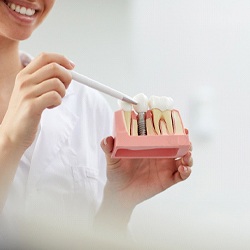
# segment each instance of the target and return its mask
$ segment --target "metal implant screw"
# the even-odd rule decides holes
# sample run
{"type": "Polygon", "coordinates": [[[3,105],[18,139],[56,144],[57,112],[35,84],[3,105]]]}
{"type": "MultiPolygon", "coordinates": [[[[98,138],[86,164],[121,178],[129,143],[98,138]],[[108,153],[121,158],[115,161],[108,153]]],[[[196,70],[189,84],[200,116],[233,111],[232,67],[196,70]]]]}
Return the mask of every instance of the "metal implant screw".
{"type": "Polygon", "coordinates": [[[138,135],[140,136],[147,135],[146,126],[146,112],[141,112],[139,113],[138,114],[138,135]]]}

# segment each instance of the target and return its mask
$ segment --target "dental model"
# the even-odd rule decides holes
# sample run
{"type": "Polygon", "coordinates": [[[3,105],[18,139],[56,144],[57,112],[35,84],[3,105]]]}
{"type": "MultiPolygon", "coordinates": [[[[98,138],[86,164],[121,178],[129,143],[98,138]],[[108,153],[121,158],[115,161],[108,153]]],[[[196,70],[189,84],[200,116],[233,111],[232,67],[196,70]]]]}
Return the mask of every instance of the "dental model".
{"type": "Polygon", "coordinates": [[[174,130],[173,131],[172,117],[171,112],[172,114],[173,106],[173,99],[170,97],[164,97],[166,96],[161,97],[155,96],[151,96],[149,100],[149,106],[152,112],[153,116],[153,121],[156,133],[159,135],[164,134],[173,134],[174,130]]]}
{"type": "Polygon", "coordinates": [[[140,94],[134,97],[134,99],[137,103],[137,105],[129,105],[119,102],[120,108],[122,108],[114,113],[114,138],[115,138],[113,150],[111,154],[111,158],[178,158],[184,156],[189,150],[191,144],[189,140],[189,136],[184,127],[178,110],[173,109],[173,99],[169,97],[161,97],[153,96],[148,100],[144,94],[140,94]]]}
{"type": "Polygon", "coordinates": [[[138,135],[142,136],[147,134],[146,123],[146,113],[148,109],[148,98],[145,94],[141,93],[137,95],[133,98],[137,103],[137,105],[133,105],[133,106],[135,110],[138,114],[138,135]]]}

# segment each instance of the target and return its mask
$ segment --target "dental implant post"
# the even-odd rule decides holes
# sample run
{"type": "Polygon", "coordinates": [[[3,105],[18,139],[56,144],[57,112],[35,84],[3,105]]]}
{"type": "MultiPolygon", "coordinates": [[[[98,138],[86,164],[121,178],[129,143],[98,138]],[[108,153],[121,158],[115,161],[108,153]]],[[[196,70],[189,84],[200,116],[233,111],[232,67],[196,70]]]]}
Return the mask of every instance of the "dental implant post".
{"type": "Polygon", "coordinates": [[[137,105],[134,105],[134,108],[137,113],[138,113],[138,134],[139,136],[143,136],[147,135],[146,120],[146,113],[148,109],[148,98],[145,94],[141,93],[137,95],[133,98],[137,103],[137,105]]]}
{"type": "Polygon", "coordinates": [[[139,112],[138,115],[138,135],[143,136],[143,135],[147,135],[146,126],[146,112],[139,112]]]}

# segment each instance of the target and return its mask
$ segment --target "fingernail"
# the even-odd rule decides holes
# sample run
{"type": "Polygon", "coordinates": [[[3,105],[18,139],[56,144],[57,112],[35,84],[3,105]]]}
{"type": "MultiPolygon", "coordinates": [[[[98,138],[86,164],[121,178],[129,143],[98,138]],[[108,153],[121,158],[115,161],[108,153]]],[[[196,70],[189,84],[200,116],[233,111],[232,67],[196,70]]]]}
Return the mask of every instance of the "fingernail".
{"type": "Polygon", "coordinates": [[[70,65],[74,68],[75,67],[75,63],[70,60],[69,59],[70,65]]]}
{"type": "Polygon", "coordinates": [[[182,162],[184,165],[189,162],[191,154],[189,151],[182,159],[182,162]]]}
{"type": "Polygon", "coordinates": [[[184,165],[183,170],[184,168],[184,172],[188,172],[188,167],[185,167],[184,165]]]}
{"type": "Polygon", "coordinates": [[[107,138],[105,138],[104,141],[103,140],[105,147],[107,144],[107,138]]]}
{"type": "Polygon", "coordinates": [[[191,166],[193,165],[193,158],[190,158],[189,163],[188,165],[191,166]]]}

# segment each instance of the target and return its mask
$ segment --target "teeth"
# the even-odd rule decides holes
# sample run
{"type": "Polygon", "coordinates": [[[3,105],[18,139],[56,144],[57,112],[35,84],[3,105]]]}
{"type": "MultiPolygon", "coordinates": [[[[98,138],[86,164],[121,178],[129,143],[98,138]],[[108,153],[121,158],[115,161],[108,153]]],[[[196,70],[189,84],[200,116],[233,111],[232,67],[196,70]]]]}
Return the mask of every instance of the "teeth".
{"type": "Polygon", "coordinates": [[[146,121],[147,135],[157,135],[154,128],[152,117],[152,113],[149,109],[146,114],[146,121]]]}
{"type": "Polygon", "coordinates": [[[147,112],[148,108],[148,98],[145,94],[141,93],[137,95],[133,98],[137,103],[137,105],[133,105],[134,108],[137,113],[147,112]]]}
{"type": "Polygon", "coordinates": [[[159,122],[159,124],[160,130],[162,135],[167,135],[168,133],[168,127],[165,121],[166,120],[161,119],[159,122]]]}
{"type": "Polygon", "coordinates": [[[151,96],[149,100],[149,105],[151,109],[156,109],[156,108],[162,111],[168,110],[172,110],[173,108],[173,99],[170,97],[163,96],[161,97],[155,96],[151,96]]]}
{"type": "Polygon", "coordinates": [[[20,15],[33,16],[35,14],[35,10],[33,9],[27,8],[23,6],[17,5],[13,3],[8,3],[9,8],[16,12],[22,14],[20,15]]]}
{"type": "Polygon", "coordinates": [[[169,97],[162,96],[162,97],[155,96],[151,96],[149,100],[144,94],[139,94],[134,97],[138,104],[133,106],[136,113],[132,110],[132,105],[126,102],[118,100],[118,104],[123,111],[124,118],[124,122],[126,126],[127,133],[132,136],[149,135],[157,135],[180,134],[185,134],[185,133],[181,118],[178,111],[173,109],[173,99],[169,97]]]}
{"type": "Polygon", "coordinates": [[[131,130],[131,136],[138,136],[138,127],[137,116],[134,111],[133,113],[132,111],[132,115],[131,130]]]}
{"type": "Polygon", "coordinates": [[[173,99],[169,97],[164,97],[166,96],[161,97],[155,96],[151,96],[149,100],[149,106],[152,111],[153,115],[153,120],[156,132],[158,135],[167,133],[169,134],[173,134],[173,127],[172,122],[171,111],[173,108],[173,99]]]}
{"type": "Polygon", "coordinates": [[[179,112],[175,110],[172,111],[172,115],[174,126],[174,133],[177,134],[185,134],[185,132],[182,122],[179,112]]]}
{"type": "Polygon", "coordinates": [[[131,123],[131,117],[132,105],[126,102],[119,100],[118,99],[118,104],[123,111],[125,123],[128,134],[130,135],[131,123]]]}

